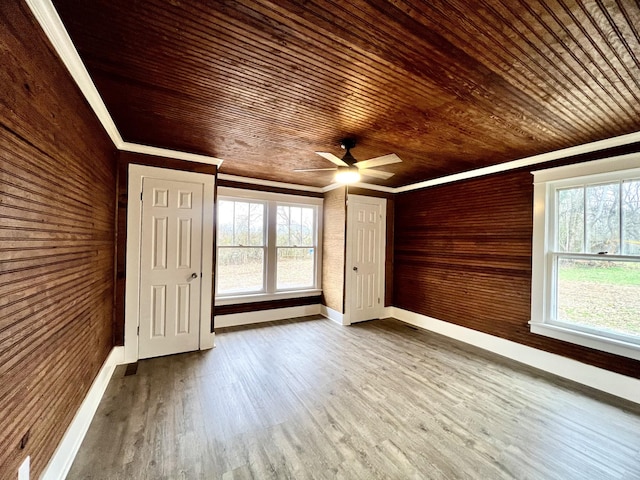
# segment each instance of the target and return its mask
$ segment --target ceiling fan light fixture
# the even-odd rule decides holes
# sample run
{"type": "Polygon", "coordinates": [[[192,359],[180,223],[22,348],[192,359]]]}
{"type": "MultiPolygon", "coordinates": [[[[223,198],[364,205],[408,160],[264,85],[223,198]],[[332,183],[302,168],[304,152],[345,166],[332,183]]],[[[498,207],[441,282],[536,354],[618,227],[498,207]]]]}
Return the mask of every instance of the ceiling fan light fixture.
{"type": "Polygon", "coordinates": [[[360,181],[361,177],[357,167],[353,166],[348,167],[339,167],[334,179],[337,183],[346,184],[350,184],[355,183],[360,181]]]}

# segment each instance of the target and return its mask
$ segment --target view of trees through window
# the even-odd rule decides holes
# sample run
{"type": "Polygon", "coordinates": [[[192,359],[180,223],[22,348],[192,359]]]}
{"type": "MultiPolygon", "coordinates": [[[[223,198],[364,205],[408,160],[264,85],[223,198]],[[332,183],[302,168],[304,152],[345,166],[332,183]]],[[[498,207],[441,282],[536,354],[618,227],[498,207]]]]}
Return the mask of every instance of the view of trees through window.
{"type": "Polygon", "coordinates": [[[314,283],[314,272],[315,250],[314,246],[315,228],[314,208],[305,207],[278,205],[277,210],[277,289],[312,287],[314,283]]]}
{"type": "MultiPolygon", "coordinates": [[[[267,287],[267,273],[268,233],[267,210],[270,202],[222,199],[218,202],[217,251],[217,294],[235,294],[264,292],[267,287]]],[[[276,209],[275,242],[275,262],[276,286],[277,290],[311,288],[315,285],[316,227],[316,208],[312,207],[278,204],[274,202],[272,206],[276,209]]]]}
{"type": "Polygon", "coordinates": [[[219,200],[217,209],[218,217],[217,235],[218,239],[217,272],[217,292],[222,294],[252,292],[258,292],[264,290],[265,228],[265,204],[258,202],[219,200]]]}
{"type": "Polygon", "coordinates": [[[556,320],[621,335],[640,337],[640,179],[626,181],[588,185],[557,190],[556,245],[556,320]]]}

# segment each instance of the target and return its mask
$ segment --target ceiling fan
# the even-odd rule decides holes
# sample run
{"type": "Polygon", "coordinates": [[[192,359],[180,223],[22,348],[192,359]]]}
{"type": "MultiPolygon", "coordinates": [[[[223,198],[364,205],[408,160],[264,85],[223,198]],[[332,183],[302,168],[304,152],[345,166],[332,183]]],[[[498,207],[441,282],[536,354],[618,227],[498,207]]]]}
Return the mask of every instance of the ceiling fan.
{"type": "Polygon", "coordinates": [[[362,161],[357,161],[349,151],[356,146],[355,140],[351,138],[346,138],[341,141],[340,146],[347,151],[342,159],[331,153],[325,152],[314,152],[317,154],[334,163],[336,167],[326,168],[298,169],[293,170],[298,172],[315,171],[324,171],[337,170],[335,181],[341,183],[354,183],[359,181],[361,175],[383,179],[387,179],[394,175],[393,173],[372,169],[374,167],[401,162],[402,160],[395,154],[389,154],[362,161]]]}

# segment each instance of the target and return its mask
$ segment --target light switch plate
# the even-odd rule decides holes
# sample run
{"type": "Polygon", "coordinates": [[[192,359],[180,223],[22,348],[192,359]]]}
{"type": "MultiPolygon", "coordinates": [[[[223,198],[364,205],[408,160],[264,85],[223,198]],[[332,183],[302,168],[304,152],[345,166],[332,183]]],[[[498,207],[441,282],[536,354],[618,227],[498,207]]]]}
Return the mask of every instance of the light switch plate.
{"type": "Polygon", "coordinates": [[[19,466],[18,475],[18,480],[29,480],[30,472],[30,456],[27,456],[20,467],[19,466]]]}

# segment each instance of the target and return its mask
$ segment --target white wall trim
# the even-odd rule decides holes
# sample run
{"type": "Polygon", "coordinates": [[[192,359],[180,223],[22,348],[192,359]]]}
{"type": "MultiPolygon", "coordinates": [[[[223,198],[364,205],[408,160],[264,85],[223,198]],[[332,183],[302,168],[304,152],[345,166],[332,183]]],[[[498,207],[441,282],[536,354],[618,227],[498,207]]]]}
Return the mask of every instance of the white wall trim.
{"type": "Polygon", "coordinates": [[[325,305],[321,305],[321,309],[320,314],[325,317],[340,325],[349,325],[346,320],[346,317],[341,313],[325,305]]]}
{"type": "Polygon", "coordinates": [[[213,291],[213,250],[205,246],[213,245],[214,217],[214,193],[215,177],[212,175],[131,164],[129,168],[128,191],[125,301],[125,334],[124,339],[125,361],[128,363],[138,361],[138,337],[137,333],[139,310],[139,289],[141,226],[142,204],[140,200],[144,177],[198,183],[203,184],[203,207],[202,268],[199,347],[203,349],[214,348],[214,336],[210,330],[210,325],[213,291]]]}
{"type": "Polygon", "coordinates": [[[640,131],[589,143],[566,148],[542,154],[532,156],[512,161],[446,176],[426,181],[395,188],[393,193],[401,193],[409,191],[458,181],[511,170],[578,155],[630,144],[640,142],[640,131]]]}
{"type": "Polygon", "coordinates": [[[66,431],[61,441],[41,476],[41,480],[62,480],[66,477],[85,436],[115,369],[117,365],[122,364],[124,359],[124,347],[114,347],[105,361],[93,382],[87,394],[66,431]]]}
{"type": "Polygon", "coordinates": [[[317,315],[321,313],[321,309],[319,304],[308,305],[280,308],[240,313],[220,315],[216,315],[214,321],[215,329],[220,328],[245,325],[288,319],[312,315],[317,315]]]}
{"type": "Polygon", "coordinates": [[[123,142],[118,146],[119,150],[131,152],[151,155],[200,163],[219,166],[223,163],[223,160],[215,157],[179,151],[127,142],[123,142]]]}
{"type": "Polygon", "coordinates": [[[218,158],[178,151],[126,142],[122,138],[105,104],[78,53],[72,41],[51,0],[26,0],[29,7],[43,30],[92,109],[96,115],[115,146],[119,150],[153,155],[215,165],[220,165],[223,161],[218,158]]]}
{"type": "Polygon", "coordinates": [[[101,123],[117,149],[123,142],[122,138],[76,49],[54,6],[50,0],[26,0],[29,7],[79,88],[101,123]]]}
{"type": "MultiPolygon", "coordinates": [[[[298,184],[294,184],[282,182],[258,179],[227,174],[222,174],[218,174],[218,179],[223,180],[248,184],[252,184],[262,186],[274,187],[286,189],[298,190],[317,193],[323,193],[324,189],[319,187],[309,186],[298,184]]],[[[232,189],[236,187],[228,187],[232,189]]]]}
{"type": "Polygon", "coordinates": [[[558,355],[547,352],[454,324],[391,306],[391,316],[406,323],[467,343],[533,367],[596,389],[640,404],[640,380],[586,364],[558,355]]]}

